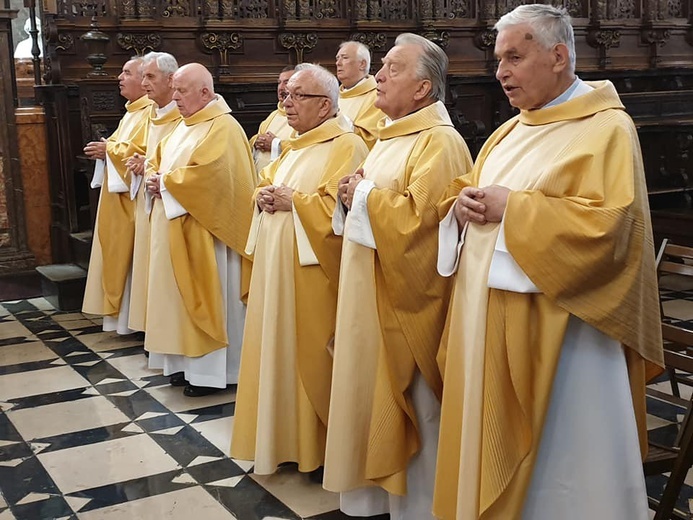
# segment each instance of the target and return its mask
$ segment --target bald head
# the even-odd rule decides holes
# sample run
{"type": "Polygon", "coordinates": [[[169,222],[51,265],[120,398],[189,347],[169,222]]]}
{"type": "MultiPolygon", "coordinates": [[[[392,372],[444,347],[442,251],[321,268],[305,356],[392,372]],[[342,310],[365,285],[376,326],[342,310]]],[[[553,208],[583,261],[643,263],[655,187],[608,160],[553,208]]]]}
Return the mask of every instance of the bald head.
{"type": "Polygon", "coordinates": [[[190,63],[179,68],[173,76],[173,86],[174,90],[173,99],[176,103],[182,116],[188,118],[203,108],[215,97],[213,81],[212,75],[204,65],[197,63],[190,63]]]}

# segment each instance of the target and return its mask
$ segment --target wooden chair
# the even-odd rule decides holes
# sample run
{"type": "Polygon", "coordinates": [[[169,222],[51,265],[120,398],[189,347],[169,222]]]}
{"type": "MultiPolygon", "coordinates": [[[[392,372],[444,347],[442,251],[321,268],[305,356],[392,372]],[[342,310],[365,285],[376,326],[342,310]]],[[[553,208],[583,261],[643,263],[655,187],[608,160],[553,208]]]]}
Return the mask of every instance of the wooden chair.
{"type": "MultiPolygon", "coordinates": [[[[690,277],[693,282],[693,248],[671,244],[668,239],[664,239],[656,257],[657,273],[659,283],[661,289],[661,281],[663,276],[668,275],[674,275],[690,277]]],[[[683,379],[677,376],[676,369],[667,367],[670,383],[672,388],[672,392],[675,396],[680,397],[680,392],[678,384],[681,383],[693,386],[693,382],[687,379],[683,379]]],[[[660,311],[663,318],[665,316],[661,298],[660,299],[660,311]]]]}
{"type": "MultiPolygon", "coordinates": [[[[677,396],[671,400],[672,404],[680,405],[686,403],[686,412],[676,440],[673,446],[663,446],[650,442],[648,456],[644,463],[644,471],[647,476],[670,472],[670,475],[660,501],[649,499],[651,509],[657,511],[653,520],[667,520],[671,518],[683,520],[688,520],[690,516],[673,510],[688,472],[693,464],[693,401],[684,402],[677,396]]],[[[662,324],[662,330],[664,341],[664,360],[667,368],[678,369],[686,372],[693,373],[693,356],[689,355],[687,347],[693,348],[693,331],[667,324],[662,324]]],[[[665,399],[661,392],[656,392],[658,398],[665,399]]]]}

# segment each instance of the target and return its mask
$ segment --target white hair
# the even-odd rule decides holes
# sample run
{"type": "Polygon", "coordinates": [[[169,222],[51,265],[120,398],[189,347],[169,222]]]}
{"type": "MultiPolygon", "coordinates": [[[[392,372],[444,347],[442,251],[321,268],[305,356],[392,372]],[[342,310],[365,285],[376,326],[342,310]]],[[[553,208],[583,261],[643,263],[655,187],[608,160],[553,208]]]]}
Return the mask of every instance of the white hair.
{"type": "Polygon", "coordinates": [[[524,24],[529,25],[538,42],[547,49],[551,49],[559,43],[566,45],[569,54],[570,72],[574,72],[576,63],[576,56],[574,34],[570,16],[565,9],[543,4],[529,4],[520,6],[501,17],[495,25],[495,28],[499,33],[507,28],[524,24]]]}
{"type": "Polygon", "coordinates": [[[411,33],[402,33],[395,39],[395,46],[400,45],[416,45],[422,48],[423,51],[419,57],[417,68],[417,75],[419,79],[428,79],[431,83],[431,90],[429,97],[441,102],[445,102],[445,86],[448,64],[448,58],[444,51],[437,45],[424,37],[411,33]]]}
{"type": "MultiPolygon", "coordinates": [[[[339,83],[335,75],[323,67],[317,64],[301,63],[294,68],[296,74],[303,71],[310,73],[323,89],[326,95],[331,101],[334,112],[338,111],[339,89],[339,83]]],[[[295,78],[295,74],[292,78],[295,78]]]]}
{"type": "Polygon", "coordinates": [[[166,75],[175,73],[178,68],[178,64],[175,58],[171,54],[164,52],[150,52],[143,57],[143,66],[146,66],[153,62],[156,62],[157,68],[166,75]]]}
{"type": "Polygon", "coordinates": [[[371,62],[371,55],[370,50],[368,46],[360,42],[356,41],[345,41],[340,44],[339,49],[341,50],[344,46],[352,44],[356,46],[356,56],[359,61],[363,60],[366,64],[366,73],[368,74],[370,70],[371,62]]]}

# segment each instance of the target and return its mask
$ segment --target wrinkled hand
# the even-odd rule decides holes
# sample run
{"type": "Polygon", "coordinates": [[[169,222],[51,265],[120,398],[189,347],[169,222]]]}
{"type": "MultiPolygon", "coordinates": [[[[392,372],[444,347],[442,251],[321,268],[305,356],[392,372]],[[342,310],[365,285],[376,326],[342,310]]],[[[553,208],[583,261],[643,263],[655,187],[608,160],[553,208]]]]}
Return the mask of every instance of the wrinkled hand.
{"type": "Polygon", "coordinates": [[[258,206],[260,210],[272,214],[275,212],[274,203],[275,200],[274,197],[275,186],[270,185],[263,188],[259,191],[256,200],[258,206]]]}
{"type": "Polygon", "coordinates": [[[293,194],[294,190],[285,185],[281,185],[283,186],[275,187],[274,194],[274,207],[275,211],[291,211],[293,206],[292,199],[293,194]]]}
{"type": "Polygon", "coordinates": [[[482,189],[473,187],[464,187],[458,196],[453,210],[459,226],[461,228],[468,222],[472,222],[483,224],[490,222],[500,222],[502,219],[510,190],[504,187],[496,185],[492,185],[482,189]]]}
{"type": "Polygon", "coordinates": [[[360,168],[352,174],[344,177],[338,182],[338,196],[341,202],[350,210],[352,205],[354,192],[358,184],[363,178],[363,169],[360,168]]]}
{"type": "Polygon", "coordinates": [[[107,142],[105,138],[102,137],[100,141],[94,141],[90,142],[84,147],[83,151],[89,158],[94,160],[99,159],[105,160],[106,156],[106,148],[107,142]]]}
{"type": "Polygon", "coordinates": [[[149,193],[153,196],[157,198],[161,198],[160,186],[160,182],[161,174],[155,173],[148,177],[146,181],[146,188],[149,193]]]}
{"type": "Polygon", "coordinates": [[[145,157],[139,154],[140,153],[135,153],[133,156],[127,159],[125,164],[128,169],[135,175],[140,176],[144,174],[145,170],[145,157]]]}
{"type": "Polygon", "coordinates": [[[267,132],[263,134],[259,134],[254,144],[254,147],[259,150],[265,152],[271,152],[272,142],[276,137],[273,133],[267,132]]]}

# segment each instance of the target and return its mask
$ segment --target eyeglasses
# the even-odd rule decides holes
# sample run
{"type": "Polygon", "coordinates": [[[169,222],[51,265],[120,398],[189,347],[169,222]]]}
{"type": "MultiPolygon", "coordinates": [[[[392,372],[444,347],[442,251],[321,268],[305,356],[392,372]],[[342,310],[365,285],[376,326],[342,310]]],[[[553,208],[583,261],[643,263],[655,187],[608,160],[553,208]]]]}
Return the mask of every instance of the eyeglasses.
{"type": "Polygon", "coordinates": [[[287,92],[285,100],[290,97],[295,101],[301,102],[305,99],[310,98],[327,98],[330,96],[319,94],[314,94],[302,93],[294,92],[296,93],[287,92]]]}

